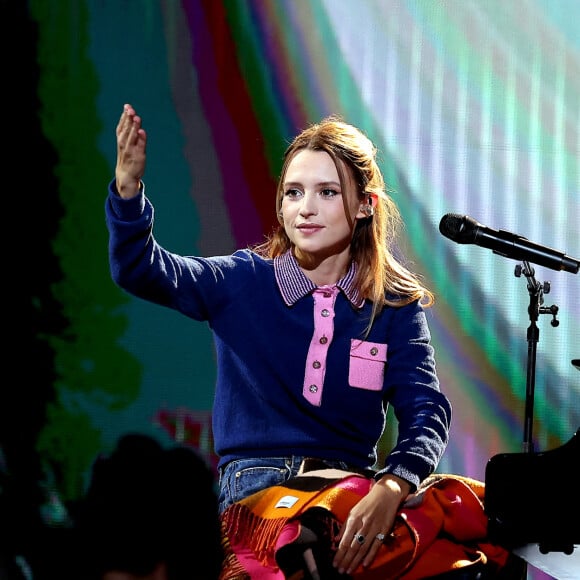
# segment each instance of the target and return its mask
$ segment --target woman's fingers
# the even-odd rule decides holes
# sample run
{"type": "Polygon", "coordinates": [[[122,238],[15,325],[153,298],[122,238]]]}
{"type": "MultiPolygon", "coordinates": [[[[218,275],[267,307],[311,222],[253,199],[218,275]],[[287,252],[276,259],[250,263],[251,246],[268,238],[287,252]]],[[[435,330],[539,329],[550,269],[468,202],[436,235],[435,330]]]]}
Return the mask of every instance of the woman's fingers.
{"type": "Polygon", "coordinates": [[[361,562],[371,562],[378,548],[373,546],[373,534],[365,531],[365,527],[360,524],[355,532],[351,532],[356,526],[348,521],[340,538],[339,546],[333,563],[340,573],[350,573],[356,569],[361,562]]]}

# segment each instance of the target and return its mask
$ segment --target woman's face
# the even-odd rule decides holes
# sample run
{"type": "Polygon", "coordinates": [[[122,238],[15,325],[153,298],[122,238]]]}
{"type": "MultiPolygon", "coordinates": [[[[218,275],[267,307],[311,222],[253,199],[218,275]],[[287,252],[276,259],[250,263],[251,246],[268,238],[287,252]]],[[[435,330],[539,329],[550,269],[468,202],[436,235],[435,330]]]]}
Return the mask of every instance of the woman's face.
{"type": "Polygon", "coordinates": [[[284,226],[287,235],[296,248],[298,254],[308,254],[323,259],[335,254],[340,254],[349,248],[356,220],[366,217],[360,210],[361,203],[357,196],[355,184],[350,171],[346,171],[346,191],[342,191],[338,172],[330,155],[324,151],[316,151],[305,149],[298,152],[288,165],[284,179],[281,209],[284,226]],[[347,207],[350,214],[350,223],[345,213],[343,197],[347,200],[347,207]]]}

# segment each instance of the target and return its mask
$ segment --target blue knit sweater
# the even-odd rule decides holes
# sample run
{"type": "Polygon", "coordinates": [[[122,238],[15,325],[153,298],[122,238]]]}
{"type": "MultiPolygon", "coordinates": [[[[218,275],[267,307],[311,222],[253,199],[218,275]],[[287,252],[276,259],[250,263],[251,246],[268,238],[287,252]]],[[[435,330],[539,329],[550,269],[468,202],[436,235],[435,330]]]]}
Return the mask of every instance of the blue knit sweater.
{"type": "Polygon", "coordinates": [[[153,236],[154,209],[144,192],[127,201],[115,194],[114,181],[110,183],[106,207],[112,280],[132,295],[179,311],[194,320],[207,322],[213,334],[217,358],[217,380],[213,413],[214,446],[222,464],[240,458],[298,455],[343,461],[361,468],[373,466],[377,459],[377,443],[384,429],[387,409],[391,404],[398,422],[398,440],[378,473],[392,473],[405,479],[415,487],[436,468],[448,442],[452,406],[440,390],[425,312],[417,302],[400,308],[386,307],[376,319],[368,336],[364,337],[372,304],[359,298],[352,285],[354,268],[338,285],[339,291],[334,304],[333,336],[327,350],[323,390],[319,405],[304,398],[305,364],[314,330],[312,284],[298,268],[290,253],[274,260],[265,259],[248,249],[236,251],[232,255],[206,258],[175,255],[159,246],[153,236]],[[365,369],[366,360],[379,369],[382,384],[372,388],[349,384],[355,368],[365,369]],[[353,350],[353,340],[366,345],[378,345],[386,353],[382,361],[371,360],[371,349],[353,350]]]}

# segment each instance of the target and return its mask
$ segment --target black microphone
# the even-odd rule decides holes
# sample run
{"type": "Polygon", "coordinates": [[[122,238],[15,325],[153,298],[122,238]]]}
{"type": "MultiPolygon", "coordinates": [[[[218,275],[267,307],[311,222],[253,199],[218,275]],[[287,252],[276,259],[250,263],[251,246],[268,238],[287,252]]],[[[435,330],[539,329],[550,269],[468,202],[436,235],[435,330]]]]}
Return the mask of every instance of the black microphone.
{"type": "Polygon", "coordinates": [[[553,249],[530,241],[526,238],[504,230],[495,230],[479,223],[468,215],[447,214],[441,218],[439,226],[440,233],[446,237],[460,244],[473,244],[490,249],[496,254],[513,259],[531,262],[558,271],[564,270],[573,273],[578,273],[580,266],[580,260],[573,258],[553,249]]]}

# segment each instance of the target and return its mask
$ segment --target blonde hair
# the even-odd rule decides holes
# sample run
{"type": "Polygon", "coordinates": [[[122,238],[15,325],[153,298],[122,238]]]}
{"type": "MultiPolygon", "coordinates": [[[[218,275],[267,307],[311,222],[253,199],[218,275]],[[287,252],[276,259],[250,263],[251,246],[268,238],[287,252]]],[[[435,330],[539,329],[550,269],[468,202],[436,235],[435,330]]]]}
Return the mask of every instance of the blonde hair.
{"type": "Polygon", "coordinates": [[[327,152],[334,161],[339,177],[342,191],[346,191],[347,170],[351,172],[360,201],[365,200],[370,196],[373,202],[374,216],[358,220],[351,243],[351,256],[357,265],[356,285],[361,296],[371,301],[373,306],[369,328],[378,312],[386,305],[400,307],[418,299],[425,308],[434,304],[434,297],[431,291],[421,284],[418,276],[406,268],[394,255],[394,246],[402,225],[402,220],[398,208],[386,191],[384,179],[376,161],[377,148],[361,130],[345,122],[338,115],[331,115],[305,129],[295,137],[285,151],[282,169],[276,192],[276,209],[279,225],[265,242],[253,248],[261,255],[272,258],[281,255],[293,247],[284,229],[280,213],[284,191],[284,184],[287,168],[297,152],[306,149],[327,152]]]}

